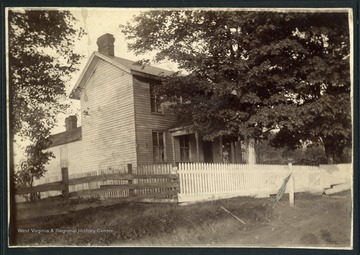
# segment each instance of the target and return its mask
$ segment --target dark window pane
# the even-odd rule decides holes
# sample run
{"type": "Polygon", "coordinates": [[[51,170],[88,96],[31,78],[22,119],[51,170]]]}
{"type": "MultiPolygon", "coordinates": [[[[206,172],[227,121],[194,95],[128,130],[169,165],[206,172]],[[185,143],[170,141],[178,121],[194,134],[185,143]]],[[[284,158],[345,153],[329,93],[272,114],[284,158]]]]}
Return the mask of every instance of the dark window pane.
{"type": "Polygon", "coordinates": [[[159,146],[164,146],[163,135],[163,133],[162,132],[158,133],[159,137],[158,136],[159,140],[159,146]]]}
{"type": "Polygon", "coordinates": [[[164,132],[152,132],[153,146],[153,156],[154,162],[164,162],[165,160],[165,153],[164,136],[164,132]]]}
{"type": "Polygon", "coordinates": [[[151,97],[150,99],[151,105],[151,112],[157,112],[155,98],[151,97]]]}
{"type": "Polygon", "coordinates": [[[150,98],[151,108],[151,112],[160,113],[162,113],[161,104],[161,97],[160,97],[155,94],[154,87],[155,86],[154,84],[150,84],[150,98]]]}
{"type": "Polygon", "coordinates": [[[163,147],[159,147],[159,152],[161,161],[165,161],[165,157],[164,148],[163,147]]]}
{"type": "Polygon", "coordinates": [[[185,149],[185,160],[188,161],[190,160],[189,155],[190,154],[189,151],[190,153],[189,149],[185,149]]]}
{"type": "Polygon", "coordinates": [[[156,132],[152,132],[153,146],[158,146],[158,133],[156,132]]]}
{"type": "Polygon", "coordinates": [[[158,162],[159,161],[158,156],[158,151],[156,147],[154,147],[153,154],[153,158],[155,162],[158,162]]]}
{"type": "Polygon", "coordinates": [[[184,140],[185,144],[185,147],[189,147],[189,138],[187,135],[185,138],[185,142],[184,140]]]}
{"type": "Polygon", "coordinates": [[[190,159],[190,151],[189,140],[189,136],[181,136],[179,137],[180,151],[180,157],[181,161],[189,161],[190,159]]]}

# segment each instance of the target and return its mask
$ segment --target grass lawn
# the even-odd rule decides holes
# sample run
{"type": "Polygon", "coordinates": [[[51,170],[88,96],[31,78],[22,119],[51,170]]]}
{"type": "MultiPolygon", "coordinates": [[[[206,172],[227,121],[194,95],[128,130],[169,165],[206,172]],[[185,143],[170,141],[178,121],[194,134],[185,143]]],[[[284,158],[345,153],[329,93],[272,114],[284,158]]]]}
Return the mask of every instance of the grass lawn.
{"type": "Polygon", "coordinates": [[[286,196],[278,203],[269,218],[269,214],[274,198],[257,198],[243,197],[181,206],[174,204],[160,204],[126,203],[113,206],[83,210],[64,215],[19,221],[18,228],[26,232],[18,233],[18,245],[43,246],[150,246],[190,246],[275,247],[351,247],[351,197],[349,191],[333,197],[303,193],[295,195],[295,207],[290,207],[286,196]],[[222,206],[242,220],[244,224],[223,210],[222,206]]]}

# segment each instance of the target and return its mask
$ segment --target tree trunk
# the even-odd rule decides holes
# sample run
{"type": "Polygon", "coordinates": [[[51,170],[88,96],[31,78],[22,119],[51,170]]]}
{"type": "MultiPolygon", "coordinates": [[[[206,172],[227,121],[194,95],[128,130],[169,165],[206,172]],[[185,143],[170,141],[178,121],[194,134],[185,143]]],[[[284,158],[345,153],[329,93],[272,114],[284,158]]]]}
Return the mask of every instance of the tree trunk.
{"type": "Polygon", "coordinates": [[[334,164],[334,147],[333,143],[325,141],[325,139],[323,139],[324,143],[324,147],[327,160],[327,164],[334,164]]]}
{"type": "Polygon", "coordinates": [[[334,160],[332,155],[327,155],[327,164],[334,164],[334,160]]]}
{"type": "Polygon", "coordinates": [[[248,139],[246,143],[247,149],[247,164],[256,164],[256,159],[255,144],[255,140],[253,139],[248,139]]]}

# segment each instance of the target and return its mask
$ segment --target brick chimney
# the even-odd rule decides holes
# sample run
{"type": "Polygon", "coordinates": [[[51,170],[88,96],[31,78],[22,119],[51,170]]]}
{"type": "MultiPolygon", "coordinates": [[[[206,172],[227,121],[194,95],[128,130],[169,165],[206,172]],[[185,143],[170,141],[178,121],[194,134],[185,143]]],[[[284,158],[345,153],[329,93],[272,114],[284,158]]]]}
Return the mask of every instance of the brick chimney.
{"type": "Polygon", "coordinates": [[[77,117],[74,115],[70,115],[72,116],[67,117],[65,120],[66,131],[71,131],[73,129],[77,128],[77,117]]]}
{"type": "Polygon", "coordinates": [[[109,56],[114,56],[114,43],[115,39],[113,35],[108,33],[105,34],[101,36],[97,39],[98,51],[103,54],[109,56]]]}

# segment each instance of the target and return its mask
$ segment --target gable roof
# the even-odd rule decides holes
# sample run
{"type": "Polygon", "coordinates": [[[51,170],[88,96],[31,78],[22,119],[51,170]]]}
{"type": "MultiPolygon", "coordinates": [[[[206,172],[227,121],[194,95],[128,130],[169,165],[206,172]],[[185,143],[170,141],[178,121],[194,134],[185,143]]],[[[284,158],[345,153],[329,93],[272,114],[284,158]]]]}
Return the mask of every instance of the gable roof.
{"type": "Polygon", "coordinates": [[[52,135],[50,137],[51,144],[50,147],[53,147],[81,140],[81,126],[64,132],[52,135]]]}
{"type": "Polygon", "coordinates": [[[146,66],[144,67],[135,63],[137,62],[126,59],[118,57],[108,57],[115,61],[123,65],[129,69],[130,69],[132,73],[137,72],[154,76],[164,76],[162,75],[168,76],[174,74],[174,72],[164,69],[156,67],[150,66],[146,66]]]}
{"type": "Polygon", "coordinates": [[[80,92],[86,85],[87,81],[91,76],[96,67],[96,66],[100,59],[109,63],[121,69],[121,70],[133,75],[138,75],[157,79],[155,78],[162,76],[168,76],[175,73],[174,72],[164,69],[156,67],[151,66],[147,66],[143,67],[141,65],[137,65],[135,61],[113,56],[108,56],[96,51],[93,52],[75,85],[71,93],[70,94],[70,98],[75,99],[80,99],[80,92]]]}

